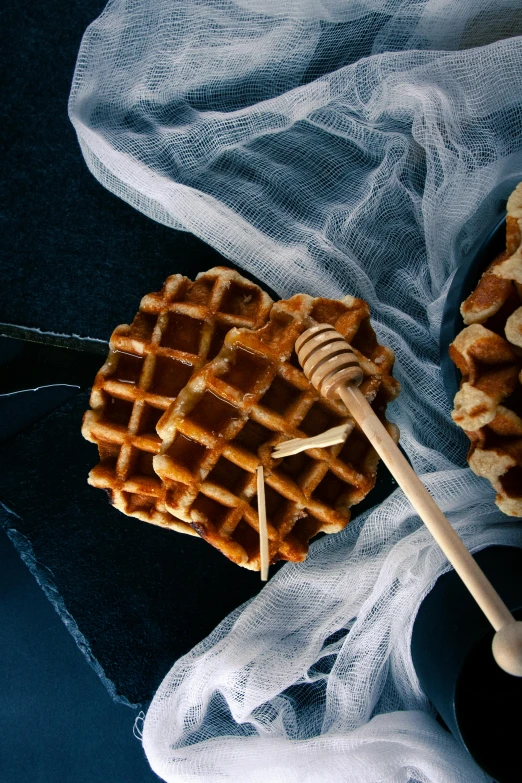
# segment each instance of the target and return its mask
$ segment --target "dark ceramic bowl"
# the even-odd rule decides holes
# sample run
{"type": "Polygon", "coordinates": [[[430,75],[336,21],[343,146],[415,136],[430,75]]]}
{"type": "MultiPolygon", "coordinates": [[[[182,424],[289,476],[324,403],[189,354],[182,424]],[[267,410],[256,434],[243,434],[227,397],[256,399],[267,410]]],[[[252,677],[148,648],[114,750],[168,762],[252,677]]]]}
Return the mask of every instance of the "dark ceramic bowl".
{"type": "MultiPolygon", "coordinates": [[[[491,647],[493,630],[455,571],[451,570],[439,578],[421,606],[414,624],[411,646],[413,663],[423,689],[434,705],[447,727],[484,771],[500,783],[517,783],[521,780],[520,757],[520,706],[522,702],[522,678],[513,677],[500,669],[493,658],[491,647]]],[[[494,545],[479,552],[474,557],[517,619],[522,619],[522,549],[494,545]]]]}

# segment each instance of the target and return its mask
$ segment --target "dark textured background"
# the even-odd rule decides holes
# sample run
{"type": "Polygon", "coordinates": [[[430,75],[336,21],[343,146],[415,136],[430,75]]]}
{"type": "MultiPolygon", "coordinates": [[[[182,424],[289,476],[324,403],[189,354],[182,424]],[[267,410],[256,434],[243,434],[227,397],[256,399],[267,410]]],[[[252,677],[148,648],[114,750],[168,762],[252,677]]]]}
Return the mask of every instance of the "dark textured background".
{"type": "MultiPolygon", "coordinates": [[[[204,637],[228,612],[260,589],[259,575],[237,568],[201,541],[171,533],[119,514],[108,504],[104,494],[87,486],[86,475],[96,460],[96,448],[80,438],[80,418],[87,405],[86,387],[102,360],[72,351],[4,341],[0,341],[0,393],[55,383],[77,384],[83,391],[64,387],[0,398],[0,516],[0,520],[94,669],[92,671],[2,532],[0,539],[0,592],[2,663],[0,685],[0,780],[5,783],[120,781],[130,783],[154,779],[132,734],[133,712],[111,701],[94,672],[100,675],[113,697],[130,704],[146,704],[175,659],[204,637]]],[[[144,293],[159,289],[167,275],[177,272],[192,275],[224,260],[195,237],[157,225],[103,189],[87,170],[67,114],[67,101],[79,43],[87,24],[103,10],[103,0],[28,0],[21,6],[9,0],[1,6],[3,96],[0,106],[0,145],[4,152],[2,168],[0,322],[107,340],[115,325],[131,320],[144,293]]],[[[390,491],[389,475],[381,469],[379,489],[371,496],[371,505],[390,491]]]]}
{"type": "Polygon", "coordinates": [[[21,560],[5,534],[0,530],[0,648],[3,654],[0,674],[0,780],[4,783],[149,783],[159,780],[150,769],[138,740],[133,737],[132,729],[136,713],[111,700],[101,682],[78,651],[73,639],[21,560]]]}
{"type": "Polygon", "coordinates": [[[0,321],[64,333],[108,339],[115,325],[131,320],[144,293],[160,289],[165,278],[174,272],[193,274],[223,261],[215,251],[191,235],[159,225],[106,191],[87,170],[67,113],[67,102],[79,44],[86,26],[100,13],[106,3],[101,0],[50,0],[44,3],[28,0],[21,6],[9,0],[0,12],[4,72],[0,130],[0,146],[4,151],[1,174],[3,187],[0,307],[0,321]]]}

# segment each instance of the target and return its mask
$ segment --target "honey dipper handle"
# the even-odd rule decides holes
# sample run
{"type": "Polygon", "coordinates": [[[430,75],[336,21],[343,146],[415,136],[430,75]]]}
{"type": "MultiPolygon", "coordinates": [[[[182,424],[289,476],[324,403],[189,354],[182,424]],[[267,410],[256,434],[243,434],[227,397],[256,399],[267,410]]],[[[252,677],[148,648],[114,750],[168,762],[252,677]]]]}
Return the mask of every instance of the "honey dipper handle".
{"type": "Polygon", "coordinates": [[[340,397],[400,486],[459,576],[493,627],[497,631],[515,621],[507,607],[437,505],[370,406],[357,386],[339,386],[337,391],[340,397]]]}

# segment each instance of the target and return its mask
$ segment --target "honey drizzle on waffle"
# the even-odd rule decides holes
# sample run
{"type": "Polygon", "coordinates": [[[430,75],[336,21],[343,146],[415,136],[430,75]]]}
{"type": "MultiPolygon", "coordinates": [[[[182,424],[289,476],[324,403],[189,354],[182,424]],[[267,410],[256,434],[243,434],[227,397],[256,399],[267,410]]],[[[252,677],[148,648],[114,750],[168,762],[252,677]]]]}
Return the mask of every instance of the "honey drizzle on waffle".
{"type": "Polygon", "coordinates": [[[299,561],[306,557],[309,539],[319,532],[336,532],[347,526],[351,506],[363,499],[374,485],[378,458],[370,443],[355,426],[343,403],[320,398],[301,370],[293,349],[298,335],[317,322],[329,322],[352,344],[365,374],[360,388],[395,438],[397,430],[385,420],[386,403],[398,395],[399,385],[390,375],[394,358],[392,350],[379,346],[369,322],[369,309],[364,301],[349,296],[342,302],[299,295],[274,305],[267,325],[256,331],[231,329],[219,355],[197,372],[159,422],[157,429],[163,441],[160,455],[154,457],[154,469],[166,484],[166,507],[237,564],[259,570],[259,522],[256,507],[256,467],[264,465],[270,562],[280,559],[299,561]],[[348,442],[325,449],[318,448],[281,460],[273,460],[272,447],[281,441],[318,434],[334,424],[350,423],[348,442]]]}
{"type": "Polygon", "coordinates": [[[111,335],[109,356],[94,380],[90,401],[92,410],[85,414],[82,430],[84,437],[98,445],[101,462],[89,473],[89,484],[106,490],[113,504],[122,512],[149,522],[195,535],[195,530],[169,513],[165,507],[165,488],[153,470],[152,459],[159,450],[161,442],[155,430],[158,419],[171,404],[196,370],[218,353],[228,330],[234,327],[257,328],[266,322],[272,303],[271,298],[257,286],[230,269],[217,267],[201,275],[193,282],[180,275],[169,276],[160,292],[146,295],[141,302],[139,311],[131,325],[118,326],[111,335]]]}

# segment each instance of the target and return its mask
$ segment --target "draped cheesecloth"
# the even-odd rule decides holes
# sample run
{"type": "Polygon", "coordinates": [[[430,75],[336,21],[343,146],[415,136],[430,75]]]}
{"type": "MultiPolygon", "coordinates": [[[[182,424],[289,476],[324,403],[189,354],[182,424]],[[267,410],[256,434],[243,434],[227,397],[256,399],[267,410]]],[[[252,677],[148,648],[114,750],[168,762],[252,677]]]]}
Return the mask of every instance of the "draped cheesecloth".
{"type": "MultiPolygon", "coordinates": [[[[71,92],[70,112],[88,167],[106,187],[158,222],[194,233],[284,296],[300,292],[337,297],[350,293],[368,300],[379,340],[395,349],[402,394],[388,412],[401,429],[401,442],[414,465],[471,550],[496,542],[522,546],[518,523],[496,511],[490,486],[462,466],[467,443],[451,421],[440,372],[438,334],[446,292],[459,259],[494,213],[490,192],[509,175],[522,174],[522,3],[461,0],[288,0],[112,0],[84,35],[71,92]]],[[[344,532],[315,542],[306,563],[286,565],[256,598],[236,611],[194,650],[173,665],[152,702],[144,723],[143,744],[153,769],[166,781],[297,781],[354,781],[481,781],[487,779],[438,723],[413,671],[410,652],[411,629],[419,603],[448,565],[399,490],[383,504],[350,524],[344,532]]]]}

